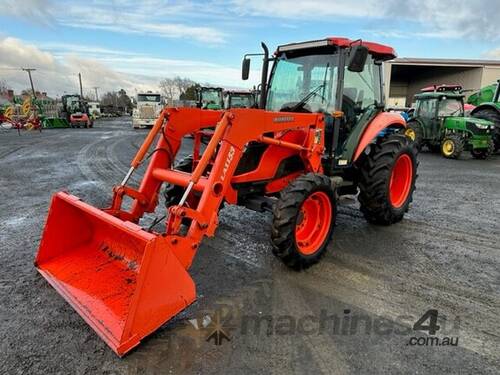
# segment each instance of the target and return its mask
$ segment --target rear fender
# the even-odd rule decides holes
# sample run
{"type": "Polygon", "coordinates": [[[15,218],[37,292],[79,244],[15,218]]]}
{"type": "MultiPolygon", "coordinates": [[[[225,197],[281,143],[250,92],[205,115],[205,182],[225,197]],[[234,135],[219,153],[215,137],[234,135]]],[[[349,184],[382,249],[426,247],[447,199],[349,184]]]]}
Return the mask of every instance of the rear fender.
{"type": "Polygon", "coordinates": [[[353,162],[355,162],[368,145],[378,136],[380,132],[387,128],[391,127],[406,128],[406,123],[402,116],[398,114],[394,113],[385,112],[381,112],[369,123],[361,136],[358,145],[355,150],[353,158],[353,162]]]}
{"type": "Polygon", "coordinates": [[[471,115],[473,115],[477,113],[479,111],[485,109],[490,109],[495,111],[498,113],[500,113],[500,108],[495,105],[492,103],[484,103],[486,104],[482,104],[476,107],[471,111],[471,115]]]}

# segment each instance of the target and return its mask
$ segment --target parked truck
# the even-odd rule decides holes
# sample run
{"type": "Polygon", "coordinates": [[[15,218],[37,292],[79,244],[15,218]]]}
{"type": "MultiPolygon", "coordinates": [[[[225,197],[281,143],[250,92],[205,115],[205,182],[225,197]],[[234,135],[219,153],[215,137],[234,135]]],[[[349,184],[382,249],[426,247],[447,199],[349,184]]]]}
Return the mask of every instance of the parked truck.
{"type": "Polygon", "coordinates": [[[144,93],[138,93],[136,99],[136,107],[133,111],[132,117],[133,128],[135,129],[151,127],[154,125],[155,120],[159,115],[163,106],[161,94],[152,92],[153,91],[148,91],[144,93]]]}

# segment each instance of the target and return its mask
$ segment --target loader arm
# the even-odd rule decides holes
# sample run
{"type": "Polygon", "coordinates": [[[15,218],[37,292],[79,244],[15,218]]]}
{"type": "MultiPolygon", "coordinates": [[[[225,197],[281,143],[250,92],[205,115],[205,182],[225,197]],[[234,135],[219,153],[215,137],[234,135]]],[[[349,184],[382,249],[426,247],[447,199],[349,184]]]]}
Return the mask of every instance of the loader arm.
{"type": "MultiPolygon", "coordinates": [[[[40,273],[118,355],[123,355],[139,344],[141,340],[184,309],[196,299],[195,285],[187,271],[203,238],[214,235],[218,221],[218,213],[222,200],[236,203],[236,191],[232,184],[235,172],[246,145],[250,142],[260,142],[268,145],[269,149],[287,149],[303,158],[306,171],[320,171],[324,142],[324,120],[322,114],[275,113],[262,110],[236,109],[229,112],[209,111],[193,108],[165,108],[132,162],[130,170],[122,184],[115,186],[111,207],[104,209],[98,209],[65,192],[55,193],[50,207],[35,264],[40,273]],[[160,233],[146,230],[137,225],[145,212],[153,212],[158,202],[158,193],[163,183],[175,184],[186,189],[178,205],[169,207],[165,233],[160,233]],[[184,135],[199,132],[216,124],[211,139],[191,174],[171,169],[184,135]],[[128,178],[146,159],[150,160],[138,190],[125,184],[128,178]],[[134,202],[130,211],[124,210],[122,204],[124,196],[130,196],[134,202]],[[294,139],[283,136],[290,131],[303,133],[302,137],[294,139]],[[156,138],[156,147],[149,150],[156,138]],[[196,199],[187,199],[196,193],[196,199]]],[[[261,174],[240,176],[240,183],[271,179],[272,175],[261,174]]]]}
{"type": "MultiPolygon", "coordinates": [[[[139,190],[146,203],[142,204],[136,199],[132,211],[133,218],[137,220],[141,217],[145,207],[153,212],[158,200],[158,191],[163,183],[174,184],[201,193],[197,207],[175,206],[169,208],[166,235],[171,239],[173,251],[181,263],[187,268],[191,265],[195,252],[204,236],[213,236],[218,222],[218,212],[223,199],[236,204],[236,192],[232,185],[235,172],[245,147],[250,142],[258,142],[267,143],[282,149],[287,149],[302,154],[308,171],[321,171],[321,157],[324,147],[322,133],[324,117],[320,114],[296,114],[276,113],[253,109],[236,109],[224,113],[202,157],[192,174],[176,171],[170,168],[171,160],[167,152],[156,152],[149,164],[139,190]],[[264,134],[283,132],[292,128],[301,129],[305,134],[302,144],[278,140],[264,134]],[[187,219],[192,221],[186,236],[180,234],[181,223],[187,219]],[[214,161],[209,174],[205,173],[210,161],[214,161]]],[[[165,135],[158,138],[156,149],[161,150],[172,148],[172,157],[178,151],[182,138],[186,135],[200,130],[213,124],[214,116],[213,111],[205,111],[194,108],[183,108],[170,112],[165,135]]],[[[261,180],[263,176],[256,174],[237,179],[238,182],[252,182],[261,180]]]]}

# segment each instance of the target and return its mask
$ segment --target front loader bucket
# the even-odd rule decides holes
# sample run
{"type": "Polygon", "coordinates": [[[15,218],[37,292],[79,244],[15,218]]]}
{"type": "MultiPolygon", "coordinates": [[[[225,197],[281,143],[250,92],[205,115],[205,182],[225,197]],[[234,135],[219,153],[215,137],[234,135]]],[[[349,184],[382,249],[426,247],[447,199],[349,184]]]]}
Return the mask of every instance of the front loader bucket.
{"type": "Polygon", "coordinates": [[[147,232],[137,225],[130,222],[125,222],[103,211],[93,207],[66,193],[60,192],[53,196],[39,250],[35,262],[37,269],[113,350],[120,356],[139,344],[140,340],[174,316],[195,300],[195,288],[193,280],[172,252],[166,238],[147,232]]]}

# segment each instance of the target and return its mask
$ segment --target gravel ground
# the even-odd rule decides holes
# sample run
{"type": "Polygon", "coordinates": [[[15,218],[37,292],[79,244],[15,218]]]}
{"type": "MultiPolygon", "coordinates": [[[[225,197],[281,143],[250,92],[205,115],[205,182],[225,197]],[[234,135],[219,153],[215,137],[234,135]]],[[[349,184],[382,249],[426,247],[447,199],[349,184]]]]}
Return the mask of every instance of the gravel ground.
{"type": "Polygon", "coordinates": [[[269,240],[270,216],[231,206],[222,209],[216,236],[203,242],[190,272],[197,285],[198,301],[152,335],[126,357],[119,359],[92,330],[36,271],[32,263],[38,247],[51,194],[65,189],[88,202],[102,207],[109,201],[112,185],[120,181],[128,169],[128,163],[147,132],[131,130],[130,118],[97,121],[94,129],[66,129],[24,133],[19,137],[15,131],[0,130],[0,265],[0,373],[74,373],[78,374],[115,373],[139,374],[148,373],[379,373],[498,373],[500,366],[500,227],[500,155],[485,161],[472,160],[467,154],[455,162],[427,152],[420,155],[419,178],[412,208],[401,223],[386,228],[368,225],[361,215],[355,200],[342,199],[334,237],[327,254],[320,263],[304,272],[297,273],[286,268],[272,255],[269,240]],[[458,339],[458,345],[410,345],[411,338],[424,342],[428,336],[426,332],[413,330],[413,325],[428,309],[437,309],[440,328],[435,337],[458,339]],[[214,324],[202,325],[215,319],[218,311],[230,340],[218,345],[206,339],[214,324]]]}

